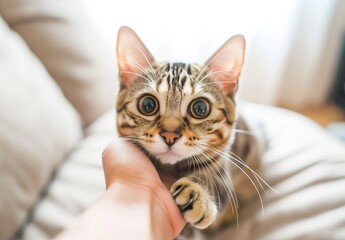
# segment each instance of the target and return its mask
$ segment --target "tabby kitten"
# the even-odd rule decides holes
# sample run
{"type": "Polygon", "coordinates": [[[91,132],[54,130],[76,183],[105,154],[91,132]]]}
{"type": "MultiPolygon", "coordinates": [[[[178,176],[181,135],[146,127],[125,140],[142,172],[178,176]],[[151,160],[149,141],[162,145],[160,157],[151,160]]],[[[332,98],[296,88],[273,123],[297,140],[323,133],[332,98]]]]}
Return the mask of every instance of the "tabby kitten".
{"type": "Polygon", "coordinates": [[[120,78],[120,90],[117,101],[117,126],[120,136],[134,143],[153,161],[159,173],[174,179],[170,190],[174,199],[185,219],[189,224],[182,234],[186,236],[191,234],[192,229],[206,229],[202,232],[209,233],[229,222],[236,220],[238,205],[252,198],[259,191],[255,185],[259,182],[259,176],[251,169],[258,170],[260,163],[257,145],[253,136],[241,135],[235,139],[236,126],[246,132],[247,126],[243,120],[236,115],[236,106],[234,97],[238,86],[238,80],[244,60],[245,42],[243,35],[232,36],[204,65],[177,63],[164,63],[156,62],[146,47],[134,31],[127,27],[123,27],[119,30],[117,42],[117,53],[120,78]]]}

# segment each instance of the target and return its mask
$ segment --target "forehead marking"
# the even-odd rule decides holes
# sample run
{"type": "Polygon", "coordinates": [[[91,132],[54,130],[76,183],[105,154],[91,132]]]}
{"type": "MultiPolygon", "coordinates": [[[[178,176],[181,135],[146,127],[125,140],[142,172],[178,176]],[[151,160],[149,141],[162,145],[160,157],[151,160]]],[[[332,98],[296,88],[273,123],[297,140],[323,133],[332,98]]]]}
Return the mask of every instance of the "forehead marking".
{"type": "Polygon", "coordinates": [[[168,79],[168,74],[165,74],[163,77],[163,78],[158,87],[158,91],[164,93],[162,92],[167,92],[168,90],[168,81],[167,83],[168,79]]]}

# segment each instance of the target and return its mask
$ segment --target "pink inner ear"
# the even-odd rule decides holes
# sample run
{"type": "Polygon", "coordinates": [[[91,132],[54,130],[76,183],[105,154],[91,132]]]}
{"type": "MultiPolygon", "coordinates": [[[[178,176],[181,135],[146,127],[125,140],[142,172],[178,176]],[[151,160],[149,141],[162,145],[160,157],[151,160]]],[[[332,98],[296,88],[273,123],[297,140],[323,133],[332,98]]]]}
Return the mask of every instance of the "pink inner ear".
{"type": "Polygon", "coordinates": [[[118,34],[117,43],[117,55],[121,84],[127,86],[130,82],[138,77],[143,74],[143,69],[147,68],[154,60],[154,58],[138,36],[131,28],[127,27],[121,27],[118,34]]]}
{"type": "Polygon", "coordinates": [[[226,93],[231,94],[235,92],[236,91],[237,83],[239,76],[240,72],[238,71],[230,71],[224,72],[223,68],[212,68],[212,78],[226,93]]]}
{"type": "Polygon", "coordinates": [[[243,35],[236,35],[228,40],[222,47],[218,49],[206,63],[208,65],[208,69],[213,73],[211,76],[216,83],[228,94],[234,94],[237,88],[237,83],[244,61],[245,41],[243,35]]]}

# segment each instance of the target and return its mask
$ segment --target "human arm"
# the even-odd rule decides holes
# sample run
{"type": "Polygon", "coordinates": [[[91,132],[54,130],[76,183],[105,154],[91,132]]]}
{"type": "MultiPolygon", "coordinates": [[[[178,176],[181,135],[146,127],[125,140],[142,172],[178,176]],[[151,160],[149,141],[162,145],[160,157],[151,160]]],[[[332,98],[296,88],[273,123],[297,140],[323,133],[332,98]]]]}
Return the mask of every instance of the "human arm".
{"type": "Polygon", "coordinates": [[[59,235],[56,239],[60,240],[71,239],[158,239],[174,239],[182,229],[185,223],[170,193],[161,181],[158,174],[150,161],[135,146],[123,141],[118,141],[107,148],[103,155],[103,164],[107,190],[99,199],[96,203],[84,212],[69,229],[59,235]]]}

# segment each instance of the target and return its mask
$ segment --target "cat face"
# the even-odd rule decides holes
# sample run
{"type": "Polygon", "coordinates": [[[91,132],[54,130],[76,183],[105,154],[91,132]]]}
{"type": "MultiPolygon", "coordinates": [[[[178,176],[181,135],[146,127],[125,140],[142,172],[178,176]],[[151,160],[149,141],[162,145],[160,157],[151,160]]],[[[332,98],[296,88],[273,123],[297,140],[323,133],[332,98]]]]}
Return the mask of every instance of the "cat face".
{"type": "Polygon", "coordinates": [[[188,159],[201,160],[210,153],[210,146],[219,149],[226,147],[231,141],[231,131],[235,118],[235,109],[234,96],[237,86],[237,80],[243,63],[244,47],[244,40],[242,36],[236,36],[229,40],[203,65],[176,63],[161,63],[155,62],[152,56],[134,31],[124,26],[119,32],[117,46],[118,61],[120,73],[121,87],[117,102],[117,126],[119,134],[140,146],[146,153],[165,164],[174,164],[180,161],[188,159]]]}

